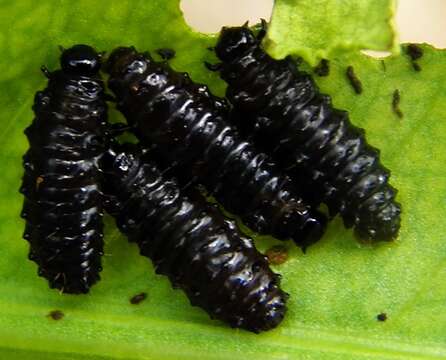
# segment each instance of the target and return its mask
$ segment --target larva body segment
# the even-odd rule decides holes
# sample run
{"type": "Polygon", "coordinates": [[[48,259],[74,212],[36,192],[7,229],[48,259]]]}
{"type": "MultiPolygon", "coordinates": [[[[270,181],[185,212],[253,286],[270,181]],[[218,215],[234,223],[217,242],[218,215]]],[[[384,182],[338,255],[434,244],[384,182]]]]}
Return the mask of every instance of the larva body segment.
{"type": "Polygon", "coordinates": [[[118,99],[118,109],[122,111],[130,125],[135,125],[136,134],[145,145],[150,147],[161,167],[179,179],[182,185],[200,183],[229,211],[240,216],[247,226],[261,234],[271,234],[280,239],[292,238],[298,245],[304,248],[320,238],[325,228],[325,215],[311,209],[303,202],[290,178],[282,173],[268,156],[259,152],[248,142],[243,140],[235,129],[225,119],[228,109],[224,101],[212,95],[206,86],[193,83],[186,74],[176,72],[170,68],[168,64],[155,62],[146,54],[139,53],[133,48],[118,48],[111,55],[106,66],[110,75],[109,86],[118,99]]]}
{"type": "Polygon", "coordinates": [[[36,93],[33,109],[36,115],[32,123],[25,131],[30,147],[23,159],[24,173],[21,191],[25,197],[21,216],[26,220],[24,238],[30,242],[29,258],[38,264],[38,273],[47,279],[51,288],[56,288],[66,293],[86,293],[93,284],[99,280],[103,242],[101,176],[98,161],[105,148],[104,132],[107,124],[106,104],[104,100],[104,85],[98,75],[100,64],[99,56],[91,47],[84,45],[77,45],[62,52],[61,61],[62,69],[53,72],[43,69],[49,80],[47,88],[36,93]]]}
{"type": "Polygon", "coordinates": [[[231,326],[244,328],[256,332],[267,330],[280,324],[286,310],[285,304],[287,296],[279,287],[279,277],[269,269],[267,260],[255,249],[252,240],[242,235],[234,223],[225,219],[216,207],[208,204],[197,193],[192,198],[184,195],[175,181],[164,179],[156,165],[142,153],[138,145],[117,145],[104,156],[104,169],[106,173],[106,192],[111,195],[113,207],[112,213],[120,230],[139,246],[141,254],[148,257],[153,261],[157,273],[168,276],[173,286],[183,289],[193,305],[201,307],[213,317],[228,322],[231,326]]]}
{"type": "Polygon", "coordinates": [[[299,71],[295,63],[288,58],[283,60],[274,60],[265,53],[260,46],[261,35],[257,37],[246,27],[222,28],[215,52],[222,62],[218,67],[222,78],[228,83],[227,97],[234,107],[231,121],[263,151],[267,152],[301,184],[304,199],[315,206],[322,202],[326,203],[332,215],[340,213],[347,227],[352,227],[359,238],[372,241],[391,240],[397,236],[400,226],[400,204],[395,201],[397,191],[387,183],[391,172],[379,162],[379,151],[366,143],[363,129],[351,125],[347,112],[333,108],[330,97],[320,93],[309,74],[299,71]]]}

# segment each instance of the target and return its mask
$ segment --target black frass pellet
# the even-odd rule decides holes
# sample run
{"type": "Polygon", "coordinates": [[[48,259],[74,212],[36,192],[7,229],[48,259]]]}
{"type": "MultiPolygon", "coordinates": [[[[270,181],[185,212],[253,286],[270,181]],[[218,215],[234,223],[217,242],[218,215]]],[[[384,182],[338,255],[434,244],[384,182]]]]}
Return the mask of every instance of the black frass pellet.
{"type": "Polygon", "coordinates": [[[330,64],[329,60],[325,59],[321,59],[321,60],[317,66],[313,69],[314,73],[321,77],[324,77],[329,75],[330,71],[330,64]]]}
{"type": "Polygon", "coordinates": [[[359,95],[360,94],[363,92],[363,87],[362,83],[356,74],[354,69],[351,65],[347,67],[346,72],[347,79],[348,79],[355,93],[359,95]]]}
{"type": "Polygon", "coordinates": [[[186,197],[175,181],[165,179],[154,163],[144,155],[138,146],[128,144],[116,146],[104,156],[104,168],[106,175],[106,193],[110,194],[110,200],[107,207],[114,217],[120,230],[139,246],[141,254],[150,258],[154,264],[156,273],[168,276],[173,286],[184,290],[192,305],[201,307],[213,318],[217,318],[229,323],[232,327],[239,327],[258,332],[273,328],[281,322],[286,310],[285,304],[287,296],[279,287],[279,276],[271,271],[265,258],[255,249],[252,240],[242,235],[233,221],[226,220],[216,207],[208,203],[197,193],[186,197]]]}
{"type": "Polygon", "coordinates": [[[399,90],[397,89],[395,89],[392,95],[392,109],[395,114],[400,118],[401,118],[405,117],[400,108],[401,95],[399,90]]]}
{"type": "Polygon", "coordinates": [[[25,171],[21,191],[25,195],[22,216],[26,221],[24,237],[30,244],[29,258],[38,264],[38,273],[47,279],[51,288],[56,288],[66,293],[86,293],[93,284],[99,280],[103,247],[102,196],[100,186],[101,178],[98,161],[104,149],[104,133],[107,126],[106,103],[104,99],[104,85],[99,76],[100,57],[91,47],[84,45],[77,45],[63,51],[61,58],[62,69],[50,72],[46,68],[42,68],[49,80],[47,88],[36,93],[33,109],[36,115],[34,121],[25,131],[30,147],[23,159],[25,171]]]}
{"type": "Polygon", "coordinates": [[[205,85],[193,83],[187,74],[173,71],[166,62],[156,62],[147,54],[139,53],[133,48],[118,48],[111,54],[106,67],[110,75],[108,84],[118,99],[118,108],[125,116],[129,124],[135,126],[136,134],[145,146],[149,146],[164,171],[168,169],[168,174],[176,176],[183,186],[190,184],[202,184],[228,211],[240,216],[244,223],[253,230],[263,234],[270,234],[280,239],[292,238],[302,249],[320,238],[325,228],[325,216],[309,207],[303,202],[290,178],[284,175],[267,155],[259,152],[248,142],[243,140],[235,129],[225,120],[228,110],[225,102],[211,94],[205,85]]]}

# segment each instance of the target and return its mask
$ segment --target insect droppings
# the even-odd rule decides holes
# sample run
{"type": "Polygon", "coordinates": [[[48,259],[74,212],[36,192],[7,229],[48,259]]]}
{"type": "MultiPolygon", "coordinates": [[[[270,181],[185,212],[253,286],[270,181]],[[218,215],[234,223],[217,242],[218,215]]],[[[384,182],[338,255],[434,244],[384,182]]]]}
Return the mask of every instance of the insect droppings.
{"type": "Polygon", "coordinates": [[[417,62],[413,61],[412,60],[412,65],[414,70],[418,72],[421,71],[421,67],[417,62]]]}
{"type": "Polygon", "coordinates": [[[421,71],[421,67],[418,63],[417,60],[419,60],[423,55],[423,49],[419,46],[415,44],[409,44],[406,49],[406,52],[409,56],[411,60],[412,65],[415,71],[421,71]]]}
{"type": "Polygon", "coordinates": [[[156,50],[156,52],[165,60],[169,60],[175,57],[176,53],[175,50],[168,48],[161,48],[156,50]]]}
{"type": "Polygon", "coordinates": [[[412,60],[416,60],[420,59],[423,55],[423,49],[417,45],[415,44],[409,44],[407,47],[407,53],[410,57],[412,60]]]}
{"type": "Polygon", "coordinates": [[[361,94],[363,90],[362,83],[355,73],[354,70],[353,66],[348,66],[347,69],[346,73],[348,80],[349,78],[350,83],[354,90],[356,94],[361,94]]]}
{"type": "Polygon", "coordinates": [[[64,313],[60,310],[53,310],[48,313],[47,317],[51,318],[53,320],[60,320],[64,317],[64,313]]]}
{"type": "Polygon", "coordinates": [[[138,305],[139,304],[147,298],[147,293],[143,292],[137,294],[130,298],[130,303],[134,305],[138,305]]]}
{"type": "Polygon", "coordinates": [[[383,322],[387,320],[387,314],[385,313],[381,313],[379,314],[378,314],[376,318],[378,319],[376,320],[383,322]]]}
{"type": "Polygon", "coordinates": [[[399,106],[401,98],[400,93],[398,89],[395,89],[393,93],[392,102],[392,108],[394,112],[399,118],[403,118],[404,115],[403,114],[399,106]]]}
{"type": "Polygon", "coordinates": [[[325,59],[322,59],[319,63],[314,69],[314,71],[317,75],[322,77],[327,76],[329,75],[330,69],[329,64],[329,60],[325,59]]]}
{"type": "Polygon", "coordinates": [[[288,258],[288,251],[286,247],[284,246],[278,245],[272,247],[266,251],[265,255],[267,256],[268,260],[271,265],[280,265],[284,263],[285,263],[288,258]]]}

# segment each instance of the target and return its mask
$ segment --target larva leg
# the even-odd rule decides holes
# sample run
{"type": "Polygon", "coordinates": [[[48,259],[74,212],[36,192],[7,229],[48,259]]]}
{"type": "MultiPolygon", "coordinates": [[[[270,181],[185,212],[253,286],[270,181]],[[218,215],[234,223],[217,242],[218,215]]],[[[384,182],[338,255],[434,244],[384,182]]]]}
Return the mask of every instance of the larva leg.
{"type": "Polygon", "coordinates": [[[42,73],[43,73],[46,78],[50,79],[51,77],[51,73],[46,66],[42,65],[40,69],[42,73]]]}
{"type": "Polygon", "coordinates": [[[267,27],[268,25],[265,19],[262,18],[261,21],[261,27],[256,37],[259,42],[265,37],[267,31],[267,27]]]}
{"type": "Polygon", "coordinates": [[[217,72],[221,70],[222,64],[220,63],[212,64],[206,61],[205,60],[204,64],[207,69],[213,72],[217,72]]]}

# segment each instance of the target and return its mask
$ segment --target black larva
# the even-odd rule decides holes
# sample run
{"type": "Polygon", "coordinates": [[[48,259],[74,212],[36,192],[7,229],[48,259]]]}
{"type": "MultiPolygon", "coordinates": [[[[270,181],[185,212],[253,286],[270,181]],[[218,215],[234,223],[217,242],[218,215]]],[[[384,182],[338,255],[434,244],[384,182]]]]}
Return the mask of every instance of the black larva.
{"type": "Polygon", "coordinates": [[[242,236],[234,223],[225,219],[216,207],[209,204],[198,194],[194,194],[193,198],[184,196],[175,181],[164,179],[157,168],[137,146],[128,144],[124,146],[117,146],[104,156],[104,169],[107,181],[105,189],[111,196],[110,211],[116,218],[118,227],[128,236],[130,240],[136,242],[142,255],[149,257],[153,261],[157,273],[168,276],[173,286],[183,289],[193,305],[199,306],[208,312],[212,318],[217,318],[227,322],[234,327],[240,327],[256,332],[267,330],[280,324],[286,310],[285,304],[287,296],[279,287],[279,275],[274,274],[269,268],[266,260],[255,248],[251,239],[242,236]]]}
{"type": "Polygon", "coordinates": [[[341,213],[347,227],[354,226],[356,234],[362,239],[375,240],[390,240],[396,237],[400,226],[400,205],[395,200],[396,190],[388,184],[389,171],[379,163],[379,151],[366,143],[363,130],[352,125],[348,118],[348,113],[332,108],[330,96],[321,94],[310,76],[298,70],[294,63],[288,59],[278,61],[271,58],[260,48],[260,40],[247,27],[223,28],[215,50],[222,63],[219,67],[221,76],[228,84],[227,96],[235,109],[232,120],[245,134],[249,134],[262,151],[269,152],[282,167],[289,170],[293,178],[298,180],[305,191],[304,198],[315,205],[324,202],[328,205],[331,214],[341,213]]]}
{"type": "Polygon", "coordinates": [[[225,117],[228,109],[224,101],[212,95],[205,85],[193,83],[185,73],[178,73],[171,69],[167,63],[154,62],[148,54],[139,53],[133,48],[118,48],[111,55],[107,63],[107,70],[110,74],[109,87],[115,93],[118,100],[118,109],[122,111],[130,125],[134,125],[136,134],[145,145],[150,146],[160,166],[179,179],[183,185],[200,183],[229,211],[240,216],[247,226],[260,233],[272,235],[280,239],[292,238],[298,245],[304,248],[320,238],[325,228],[325,216],[316,211],[312,211],[301,199],[289,177],[284,175],[267,155],[259,152],[248,142],[242,140],[235,128],[228,124],[225,117]]]}
{"type": "Polygon", "coordinates": [[[51,288],[56,288],[66,293],[86,293],[93,284],[99,280],[103,242],[102,203],[100,185],[101,176],[98,167],[98,161],[104,150],[104,133],[106,126],[106,104],[104,100],[104,85],[98,74],[100,66],[100,57],[91,47],[84,45],[77,45],[63,51],[61,58],[61,69],[50,73],[46,68],[42,68],[49,81],[46,90],[37,92],[33,108],[36,117],[25,132],[31,146],[23,158],[25,171],[21,191],[25,195],[22,216],[26,221],[24,237],[30,244],[29,258],[39,265],[38,273],[47,279],[51,288]]]}

